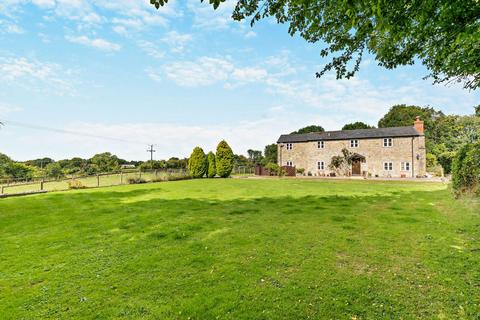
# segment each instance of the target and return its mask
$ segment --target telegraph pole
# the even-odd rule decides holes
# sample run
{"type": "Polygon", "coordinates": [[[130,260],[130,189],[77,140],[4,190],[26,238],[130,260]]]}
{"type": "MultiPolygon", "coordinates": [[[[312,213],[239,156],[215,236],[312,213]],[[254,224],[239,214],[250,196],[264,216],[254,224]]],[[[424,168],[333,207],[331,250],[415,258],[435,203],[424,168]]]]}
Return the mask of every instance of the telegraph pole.
{"type": "Polygon", "coordinates": [[[153,161],[153,153],[157,151],[153,149],[154,145],[152,144],[153,145],[149,145],[149,149],[146,151],[150,153],[150,157],[151,159],[149,160],[153,161]]]}

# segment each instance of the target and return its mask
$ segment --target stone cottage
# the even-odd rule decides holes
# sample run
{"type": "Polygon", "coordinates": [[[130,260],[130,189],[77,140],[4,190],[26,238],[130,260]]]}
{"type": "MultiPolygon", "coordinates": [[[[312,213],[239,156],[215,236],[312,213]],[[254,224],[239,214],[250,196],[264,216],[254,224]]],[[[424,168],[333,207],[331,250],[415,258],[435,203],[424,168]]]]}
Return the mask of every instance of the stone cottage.
{"type": "Polygon", "coordinates": [[[371,129],[320,132],[316,133],[281,135],[277,142],[278,150],[278,163],[282,166],[291,166],[300,169],[304,169],[305,174],[309,174],[313,176],[330,176],[336,171],[329,168],[333,157],[343,155],[342,150],[349,150],[350,165],[345,174],[350,175],[378,177],[423,177],[426,173],[426,158],[424,124],[418,116],[412,126],[371,129]]]}

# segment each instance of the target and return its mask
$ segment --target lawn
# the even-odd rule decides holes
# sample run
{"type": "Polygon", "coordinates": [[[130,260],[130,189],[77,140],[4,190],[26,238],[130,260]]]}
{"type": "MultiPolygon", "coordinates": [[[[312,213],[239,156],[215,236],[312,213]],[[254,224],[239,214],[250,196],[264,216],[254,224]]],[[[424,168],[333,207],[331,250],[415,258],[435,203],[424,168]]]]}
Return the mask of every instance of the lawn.
{"type": "Polygon", "coordinates": [[[472,200],[454,200],[445,185],[428,183],[306,180],[216,179],[157,183],[63,192],[0,200],[0,314],[2,319],[105,319],[109,318],[178,319],[342,319],[480,319],[480,205],[472,200]]]}

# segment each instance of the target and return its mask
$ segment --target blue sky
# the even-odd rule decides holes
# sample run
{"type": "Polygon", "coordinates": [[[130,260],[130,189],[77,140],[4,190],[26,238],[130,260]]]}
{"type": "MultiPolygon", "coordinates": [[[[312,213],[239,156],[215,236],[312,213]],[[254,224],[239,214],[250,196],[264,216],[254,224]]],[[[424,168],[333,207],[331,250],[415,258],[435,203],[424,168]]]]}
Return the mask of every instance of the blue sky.
{"type": "Polygon", "coordinates": [[[320,44],[309,44],[297,37],[289,37],[284,26],[265,20],[251,28],[248,23],[234,22],[230,17],[234,3],[228,2],[215,11],[198,0],[172,2],[158,11],[149,5],[147,0],[2,0],[0,4],[0,119],[11,121],[0,130],[0,151],[20,160],[48,156],[58,159],[76,156],[89,157],[97,152],[110,151],[124,158],[142,160],[147,158],[146,143],[156,144],[156,157],[187,156],[195,145],[201,145],[206,151],[214,149],[218,140],[227,139],[236,153],[245,153],[248,148],[262,149],[265,144],[275,142],[279,135],[309,124],[319,124],[332,131],[351,121],[362,121],[374,125],[391,105],[402,103],[436,107],[447,113],[469,114],[480,101],[480,95],[455,86],[431,85],[431,80],[421,80],[429,72],[419,65],[387,70],[378,67],[370,55],[363,61],[360,73],[354,79],[337,81],[332,73],[319,80],[313,75],[328,61],[319,57],[320,44]],[[13,125],[14,122],[117,138],[110,140],[38,130],[13,125]]]}

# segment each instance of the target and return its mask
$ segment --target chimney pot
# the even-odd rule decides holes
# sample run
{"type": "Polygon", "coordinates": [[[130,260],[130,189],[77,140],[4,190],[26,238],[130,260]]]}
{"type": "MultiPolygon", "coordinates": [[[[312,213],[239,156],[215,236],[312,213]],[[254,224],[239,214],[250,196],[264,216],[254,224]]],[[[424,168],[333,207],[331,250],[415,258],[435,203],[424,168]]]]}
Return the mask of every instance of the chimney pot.
{"type": "Polygon", "coordinates": [[[416,119],[414,123],[414,127],[419,133],[423,134],[424,132],[424,123],[420,118],[420,116],[416,116],[416,119]]]}

